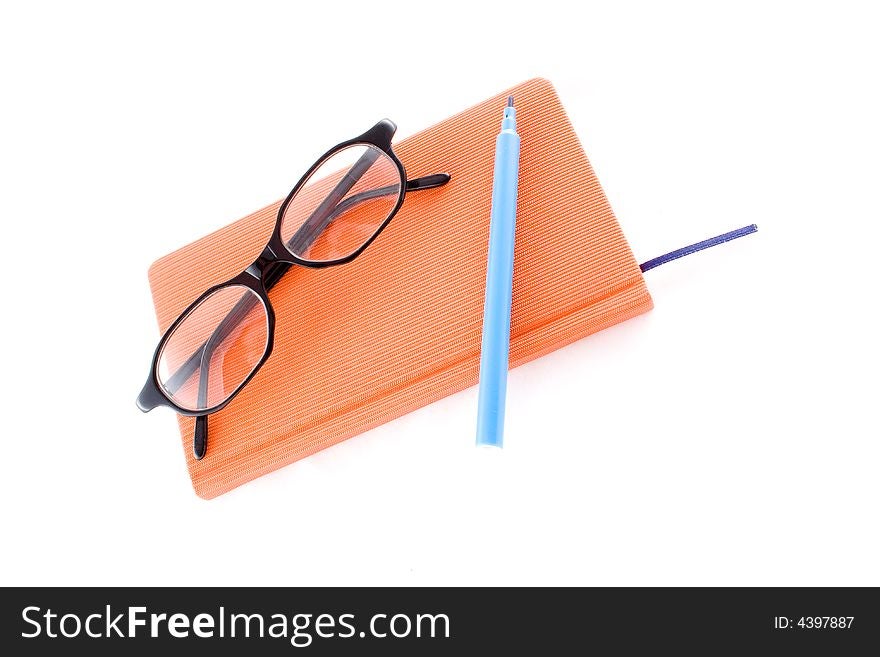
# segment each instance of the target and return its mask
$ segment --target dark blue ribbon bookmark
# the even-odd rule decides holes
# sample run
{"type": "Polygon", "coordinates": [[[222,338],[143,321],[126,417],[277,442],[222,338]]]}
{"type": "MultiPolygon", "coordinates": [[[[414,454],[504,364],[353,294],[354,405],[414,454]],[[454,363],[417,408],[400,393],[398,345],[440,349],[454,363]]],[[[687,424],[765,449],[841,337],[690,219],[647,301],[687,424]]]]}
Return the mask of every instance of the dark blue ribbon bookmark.
{"type": "Polygon", "coordinates": [[[640,268],[643,273],[671,261],[718,245],[753,233],[757,231],[757,226],[753,224],[705,240],[691,245],[680,248],[649,260],[641,264],[640,268]]]}

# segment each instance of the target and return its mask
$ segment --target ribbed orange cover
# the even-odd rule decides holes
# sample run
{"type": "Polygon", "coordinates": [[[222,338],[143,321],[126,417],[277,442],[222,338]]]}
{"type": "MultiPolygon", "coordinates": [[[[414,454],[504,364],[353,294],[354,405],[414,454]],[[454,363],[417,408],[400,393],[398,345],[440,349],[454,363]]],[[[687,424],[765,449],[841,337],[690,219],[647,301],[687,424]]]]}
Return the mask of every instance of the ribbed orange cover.
{"type": "MultiPolygon", "coordinates": [[[[477,383],[495,142],[507,94],[515,96],[522,145],[515,257],[510,360],[513,367],[652,308],[652,302],[637,263],[550,82],[535,78],[394,145],[410,177],[449,171],[453,180],[442,188],[409,194],[399,214],[377,240],[353,263],[321,270],[294,267],[270,293],[277,319],[274,351],[266,365],[226,409],[210,417],[208,454],[200,462],[192,458],[193,418],[179,418],[184,450],[195,492],[210,499],[250,480],[477,383]]],[[[275,203],[157,261],[148,272],[160,328],[164,330],[193,299],[207,288],[240,272],[257,257],[271,233],[279,203],[275,203]]],[[[330,135],[330,143],[348,135],[330,135]]]]}

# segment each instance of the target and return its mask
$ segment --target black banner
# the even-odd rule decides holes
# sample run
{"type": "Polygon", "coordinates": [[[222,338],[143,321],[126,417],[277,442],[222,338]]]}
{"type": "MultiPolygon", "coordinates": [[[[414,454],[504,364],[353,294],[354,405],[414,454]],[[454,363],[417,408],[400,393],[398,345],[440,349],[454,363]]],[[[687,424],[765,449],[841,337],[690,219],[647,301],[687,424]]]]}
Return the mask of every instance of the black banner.
{"type": "Polygon", "coordinates": [[[880,598],[876,589],[809,588],[574,589],[524,588],[495,589],[421,588],[294,589],[220,588],[209,589],[113,588],[21,589],[2,589],[0,648],[4,654],[64,654],[76,650],[92,655],[117,655],[141,646],[160,651],[162,655],[193,654],[194,650],[215,654],[330,655],[378,652],[389,655],[446,655],[465,650],[510,651],[514,654],[568,654],[599,650],[622,655],[653,648],[678,654],[706,654],[737,649],[753,654],[854,654],[880,647],[880,598]]]}

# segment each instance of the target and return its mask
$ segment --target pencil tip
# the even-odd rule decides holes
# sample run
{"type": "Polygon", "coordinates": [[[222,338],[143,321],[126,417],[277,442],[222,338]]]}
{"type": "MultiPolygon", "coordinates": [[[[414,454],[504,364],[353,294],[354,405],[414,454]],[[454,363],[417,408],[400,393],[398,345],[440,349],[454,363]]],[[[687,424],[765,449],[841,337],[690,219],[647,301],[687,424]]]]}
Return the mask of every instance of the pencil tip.
{"type": "Polygon", "coordinates": [[[513,97],[511,94],[508,98],[507,105],[509,107],[513,107],[514,101],[513,97]]]}

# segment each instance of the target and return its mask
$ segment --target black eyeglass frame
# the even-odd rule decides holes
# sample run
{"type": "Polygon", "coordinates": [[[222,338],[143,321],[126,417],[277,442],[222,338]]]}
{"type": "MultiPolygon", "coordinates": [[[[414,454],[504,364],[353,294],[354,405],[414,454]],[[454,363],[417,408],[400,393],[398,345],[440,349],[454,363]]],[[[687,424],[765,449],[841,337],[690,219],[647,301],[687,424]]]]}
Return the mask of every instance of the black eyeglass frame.
{"type": "MultiPolygon", "coordinates": [[[[401,208],[407,192],[435,188],[445,184],[451,179],[448,173],[435,174],[407,181],[405,167],[392,149],[391,141],[397,126],[388,119],[384,119],[359,136],[340,143],[327,151],[307,170],[280,205],[271,237],[258,258],[241,273],[222,283],[212,286],[191,303],[165,331],[155,350],[147,380],[137,399],[137,405],[145,413],[159,406],[168,406],[181,415],[198,418],[193,453],[198,460],[205,455],[207,443],[207,416],[225,408],[253,378],[272,354],[274,344],[275,314],[268,293],[294,264],[316,269],[348,263],[360,255],[383,231],[401,208]],[[372,235],[351,253],[333,260],[308,260],[294,254],[281,236],[281,229],[286,210],[292,200],[323,163],[342,150],[357,145],[373,146],[387,155],[397,168],[400,178],[398,196],[394,206],[372,235]],[[194,410],[183,407],[174,401],[159,380],[158,371],[160,357],[167,342],[187,317],[209,297],[222,289],[235,286],[244,287],[253,292],[263,304],[267,320],[267,340],[264,354],[235,390],[219,403],[209,408],[194,410]]],[[[305,222],[291,240],[291,244],[309,223],[305,222]]],[[[326,226],[311,238],[315,239],[326,226]]]]}

